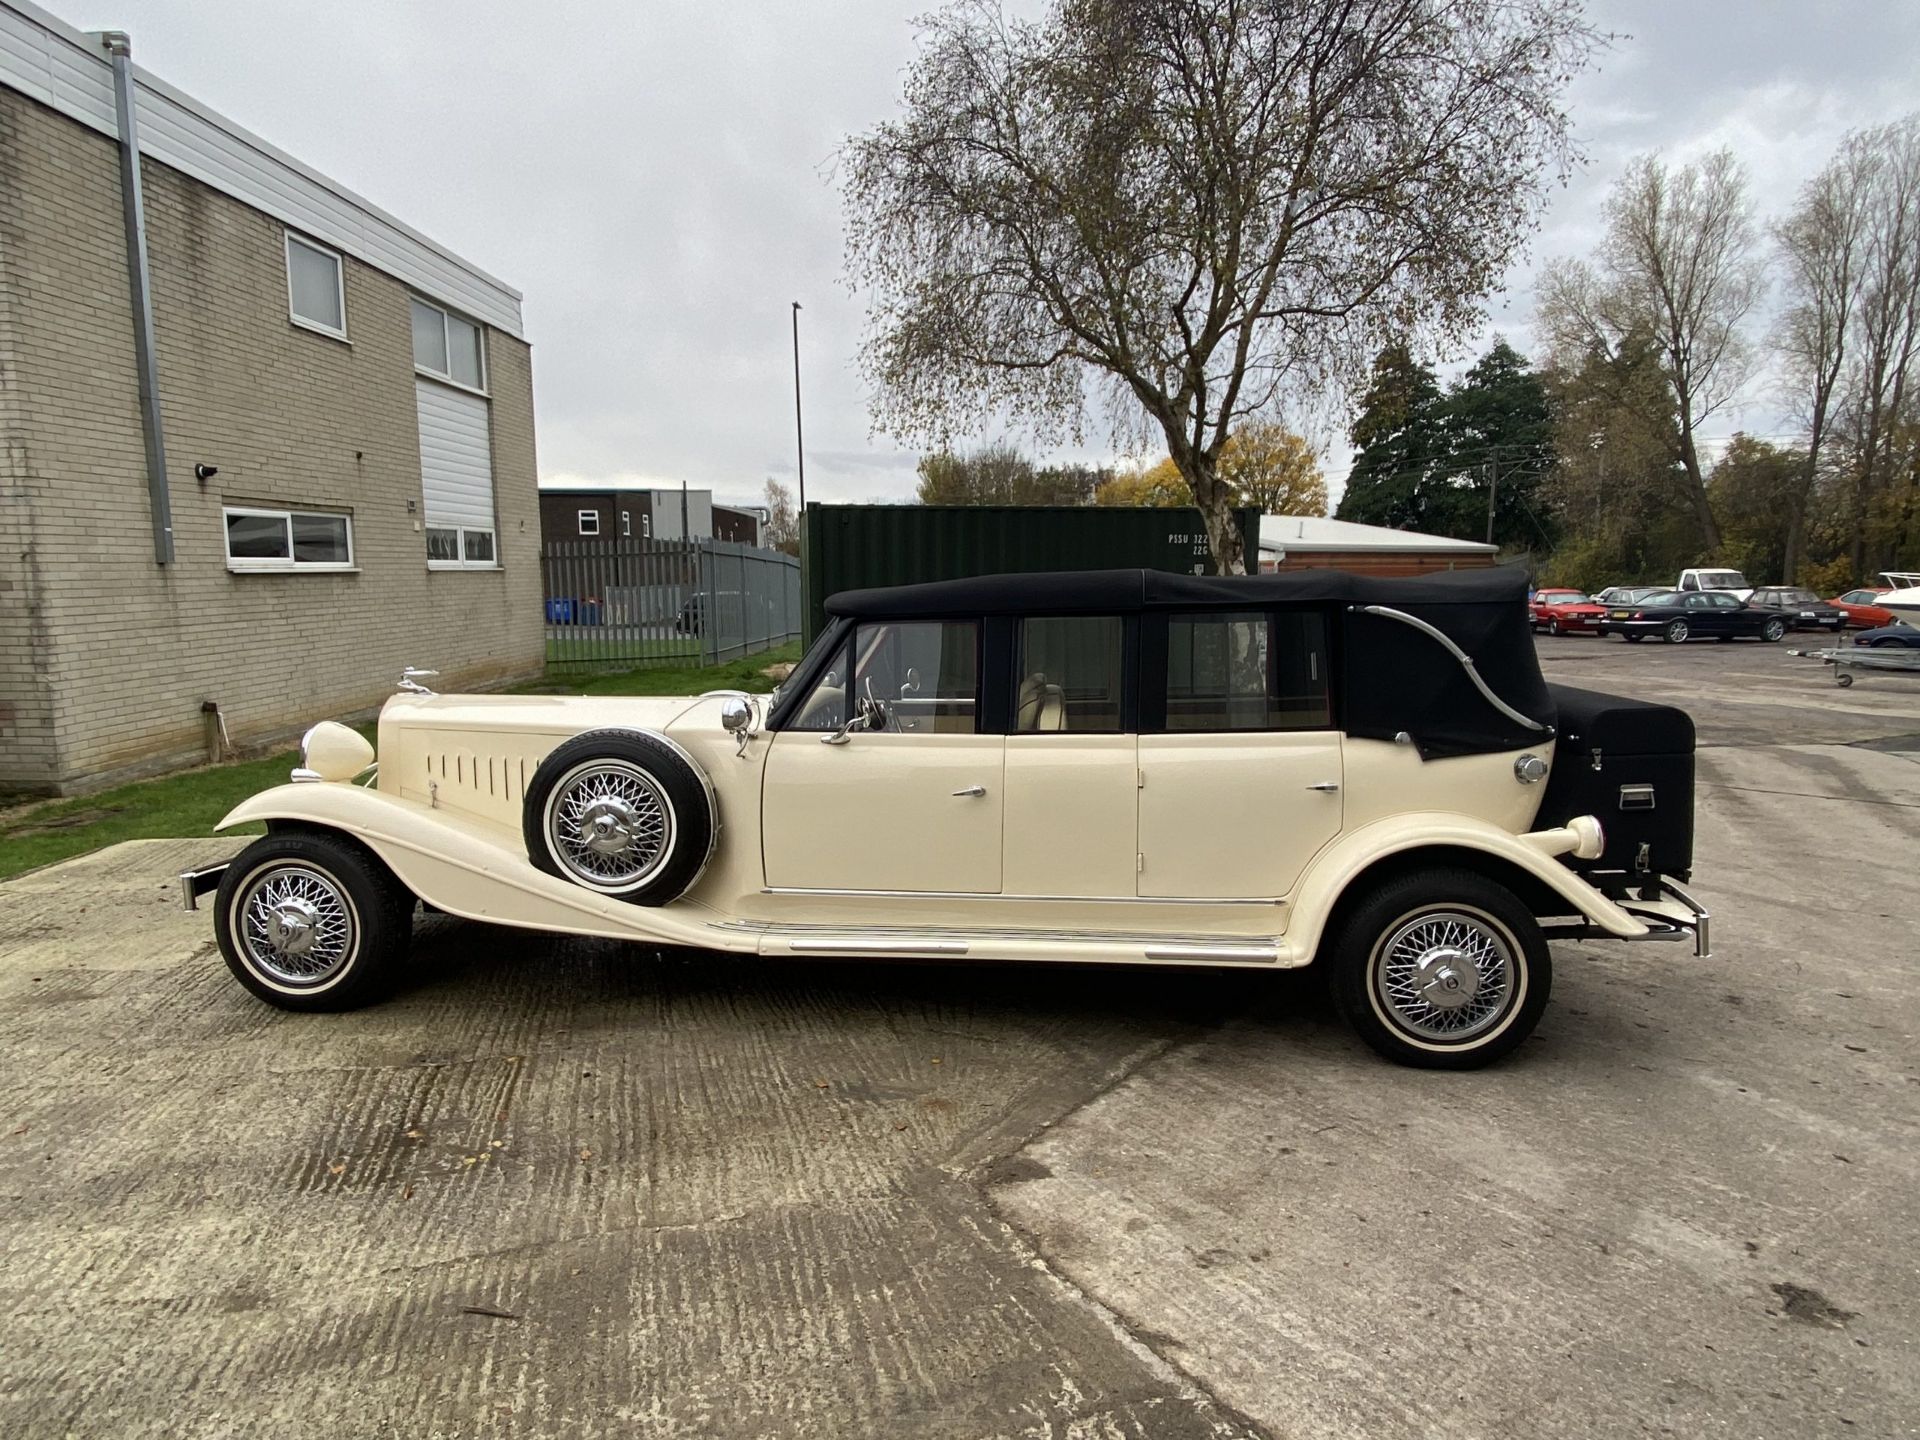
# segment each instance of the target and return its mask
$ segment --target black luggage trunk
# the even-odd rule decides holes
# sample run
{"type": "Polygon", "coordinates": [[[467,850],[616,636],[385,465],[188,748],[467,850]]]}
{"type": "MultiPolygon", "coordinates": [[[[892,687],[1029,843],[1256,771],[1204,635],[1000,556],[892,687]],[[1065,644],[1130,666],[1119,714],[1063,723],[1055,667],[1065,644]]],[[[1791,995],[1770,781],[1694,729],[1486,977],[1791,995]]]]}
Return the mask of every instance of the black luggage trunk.
{"type": "Polygon", "coordinates": [[[1535,827],[1547,829],[1584,813],[1597,817],[1605,833],[1603,855],[1593,860],[1566,859],[1568,864],[1606,892],[1620,893],[1660,874],[1685,882],[1691,871],[1694,819],[1694,725],[1686,712],[1676,708],[1549,683],[1558,716],[1555,758],[1535,827]]]}

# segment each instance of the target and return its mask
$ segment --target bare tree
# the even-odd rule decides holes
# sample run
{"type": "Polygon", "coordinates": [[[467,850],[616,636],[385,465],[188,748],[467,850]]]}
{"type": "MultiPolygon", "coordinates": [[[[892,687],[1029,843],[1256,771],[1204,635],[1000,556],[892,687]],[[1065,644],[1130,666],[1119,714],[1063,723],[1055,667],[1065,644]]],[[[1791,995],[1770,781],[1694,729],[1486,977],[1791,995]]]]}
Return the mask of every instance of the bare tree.
{"type": "Polygon", "coordinates": [[[1864,264],[1849,368],[1844,426],[1853,457],[1854,478],[1851,511],[1851,560],[1856,576],[1867,570],[1868,518],[1875,496],[1892,484],[1905,459],[1903,440],[1911,433],[1915,357],[1920,351],[1920,115],[1868,132],[1863,141],[1873,158],[1864,229],[1864,264]]]}
{"type": "Polygon", "coordinates": [[[1815,490],[1857,314],[1866,259],[1867,218],[1879,156],[1871,132],[1850,134],[1827,166],[1804,186],[1794,209],[1775,229],[1787,293],[1776,336],[1786,383],[1792,388],[1807,428],[1807,451],[1802,473],[1785,498],[1789,511],[1782,580],[1796,581],[1805,556],[1807,509],[1815,490]]]}
{"type": "Polygon", "coordinates": [[[1011,445],[1001,441],[969,454],[940,450],[922,456],[918,461],[916,499],[927,505],[1067,506],[1091,504],[1097,486],[1109,473],[1094,466],[1067,463],[1042,468],[1011,445]]]}
{"type": "Polygon", "coordinates": [[[871,297],[865,365],[882,429],[936,442],[994,416],[1047,436],[1080,434],[1091,392],[1106,391],[1118,436],[1159,435],[1202,513],[1217,567],[1239,573],[1246,564],[1218,459],[1235,426],[1290,393],[1311,394],[1356,377],[1384,339],[1428,327],[1446,338],[1463,334],[1531,229],[1546,185],[1564,177],[1572,156],[1562,92],[1599,43],[1575,0],[1056,0],[1041,22],[1009,21],[992,0],[959,0],[931,18],[905,84],[903,116],[849,140],[843,153],[850,278],[871,297]]]}
{"type": "Polygon", "coordinates": [[[1729,150],[1720,150],[1696,164],[1671,169],[1655,154],[1638,158],[1614,187],[1607,203],[1607,229],[1595,264],[1563,259],[1548,267],[1540,286],[1540,318],[1558,360],[1564,364],[1592,354],[1614,357],[1639,344],[1650,344],[1658,355],[1675,415],[1675,456],[1708,553],[1717,551],[1722,541],[1697,447],[1702,424],[1734,398],[1747,376],[1751,353],[1741,331],[1766,288],[1744,172],[1729,150]]]}
{"type": "Polygon", "coordinates": [[[765,502],[767,517],[762,542],[768,547],[798,556],[800,548],[800,523],[792,491],[770,476],[765,485],[765,502]]]}

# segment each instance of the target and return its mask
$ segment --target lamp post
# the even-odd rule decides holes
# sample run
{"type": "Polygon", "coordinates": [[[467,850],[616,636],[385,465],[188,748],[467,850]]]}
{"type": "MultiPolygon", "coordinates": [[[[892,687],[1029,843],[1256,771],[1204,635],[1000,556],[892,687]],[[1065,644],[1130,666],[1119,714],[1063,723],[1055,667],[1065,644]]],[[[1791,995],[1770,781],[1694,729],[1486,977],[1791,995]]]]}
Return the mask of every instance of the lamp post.
{"type": "Polygon", "coordinates": [[[798,513],[803,518],[806,506],[804,472],[804,447],[801,404],[800,358],[798,342],[798,319],[802,306],[797,300],[791,303],[793,346],[798,490],[798,513]]]}

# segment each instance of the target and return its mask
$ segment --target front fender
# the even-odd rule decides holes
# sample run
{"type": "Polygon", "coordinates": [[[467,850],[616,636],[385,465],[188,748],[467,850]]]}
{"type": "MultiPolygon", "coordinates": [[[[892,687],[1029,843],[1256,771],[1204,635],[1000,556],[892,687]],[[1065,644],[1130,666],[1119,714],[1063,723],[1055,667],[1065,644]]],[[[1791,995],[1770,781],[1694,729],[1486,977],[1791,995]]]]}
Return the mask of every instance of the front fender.
{"type": "Polygon", "coordinates": [[[1429,847],[1448,847],[1475,851],[1511,864],[1538,880],[1568,903],[1569,911],[1581,915],[1608,934],[1630,939],[1648,934],[1650,928],[1554,858],[1591,842],[1580,820],[1560,829],[1516,835],[1491,824],[1451,813],[1409,813],[1378,820],[1342,836],[1318,856],[1298,887],[1287,931],[1291,946],[1303,959],[1314,955],[1331,913],[1351,883],[1369,867],[1386,858],[1429,847]]]}
{"type": "Polygon", "coordinates": [[[286,784],[257,794],[233,809],[215,829],[255,822],[295,823],[343,833],[369,847],[416,896],[441,911],[466,918],[539,930],[717,949],[753,950],[755,942],[710,926],[711,913],[686,901],[663,907],[642,907],[588,891],[535,868],[525,857],[518,834],[507,838],[499,828],[373,789],[339,782],[286,784]]]}

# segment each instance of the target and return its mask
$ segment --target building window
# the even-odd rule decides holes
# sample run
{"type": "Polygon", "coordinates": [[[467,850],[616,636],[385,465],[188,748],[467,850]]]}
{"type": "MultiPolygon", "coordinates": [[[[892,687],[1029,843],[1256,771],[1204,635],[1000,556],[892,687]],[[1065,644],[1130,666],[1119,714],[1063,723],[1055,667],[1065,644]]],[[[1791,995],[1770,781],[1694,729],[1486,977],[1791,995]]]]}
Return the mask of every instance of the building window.
{"type": "Polygon", "coordinates": [[[234,572],[347,570],[353,567],[351,517],[340,514],[229,507],[223,509],[227,566],[234,572]]]}
{"type": "Polygon", "coordinates": [[[411,314],[414,360],[417,372],[478,392],[485,392],[484,361],[480,327],[476,323],[416,298],[411,301],[411,314]]]}
{"type": "Polygon", "coordinates": [[[340,254],[289,233],[285,236],[291,320],[296,324],[343,340],[347,337],[345,316],[343,263],[340,254]]]}
{"type": "Polygon", "coordinates": [[[489,403],[486,398],[431,378],[416,378],[416,390],[427,557],[430,569],[498,568],[490,436],[489,403]]]}
{"type": "Polygon", "coordinates": [[[620,513],[621,523],[621,533],[623,537],[630,537],[632,533],[630,512],[623,509],[620,513]]]}
{"type": "Polygon", "coordinates": [[[651,538],[651,516],[647,514],[643,514],[642,519],[642,534],[643,538],[651,538]]]}
{"type": "Polygon", "coordinates": [[[597,510],[579,510],[577,514],[578,533],[582,536],[597,536],[600,532],[600,517],[597,510]]]}

